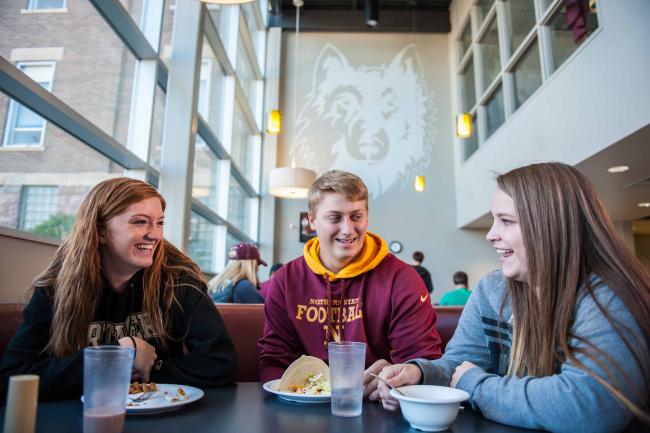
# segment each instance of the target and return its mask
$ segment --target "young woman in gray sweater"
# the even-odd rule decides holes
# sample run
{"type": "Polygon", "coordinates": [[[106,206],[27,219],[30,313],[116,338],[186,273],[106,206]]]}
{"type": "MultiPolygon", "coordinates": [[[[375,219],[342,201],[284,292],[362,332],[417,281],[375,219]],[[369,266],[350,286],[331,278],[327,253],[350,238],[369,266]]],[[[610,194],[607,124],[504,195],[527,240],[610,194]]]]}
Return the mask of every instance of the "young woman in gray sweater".
{"type": "MultiPolygon", "coordinates": [[[[610,432],[623,430],[632,421],[639,425],[648,423],[648,395],[650,375],[649,337],[650,333],[650,277],[618,234],[589,181],[575,168],[560,163],[543,163],[519,168],[497,177],[498,188],[492,202],[493,226],[486,237],[500,256],[501,270],[488,274],[473,292],[461,316],[458,327],[442,358],[432,361],[421,359],[385,368],[380,375],[394,385],[425,383],[456,387],[469,393],[471,406],[489,419],[516,426],[562,432],[610,432]]],[[[395,410],[399,403],[389,395],[386,385],[379,384],[384,408],[395,410]]]]}

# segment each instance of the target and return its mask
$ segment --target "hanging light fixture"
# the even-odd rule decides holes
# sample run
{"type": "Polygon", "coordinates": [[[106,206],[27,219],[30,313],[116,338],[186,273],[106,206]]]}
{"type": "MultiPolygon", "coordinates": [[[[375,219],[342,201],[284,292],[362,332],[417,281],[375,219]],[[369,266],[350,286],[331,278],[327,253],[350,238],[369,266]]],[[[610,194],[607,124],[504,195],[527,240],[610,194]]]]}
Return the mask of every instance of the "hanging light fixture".
{"type": "Polygon", "coordinates": [[[366,26],[370,28],[374,28],[378,25],[379,21],[379,0],[365,0],[364,14],[364,18],[366,26]]]}
{"type": "MultiPolygon", "coordinates": [[[[279,198],[300,199],[306,198],[309,187],[313,184],[316,179],[316,173],[312,170],[300,167],[296,167],[295,160],[292,160],[291,167],[277,167],[271,170],[269,174],[269,190],[271,194],[279,198]]],[[[297,104],[298,80],[299,76],[298,69],[298,54],[299,32],[300,8],[304,5],[303,0],[293,0],[293,3],[296,8],[296,35],[294,55],[294,102],[293,106],[294,114],[293,121],[294,135],[297,123],[297,113],[298,109],[297,104]]],[[[270,113],[269,120],[269,131],[271,131],[271,120],[274,115],[273,113],[277,111],[278,128],[278,132],[280,128],[280,111],[274,110],[270,113]]]]}
{"type": "Polygon", "coordinates": [[[470,113],[462,113],[457,115],[456,120],[456,135],[461,138],[467,138],[471,137],[472,133],[472,119],[470,113]]]}
{"type": "Polygon", "coordinates": [[[269,112],[267,124],[267,133],[272,135],[276,135],[280,134],[281,130],[281,111],[274,109],[269,112]]]}
{"type": "Polygon", "coordinates": [[[304,168],[291,166],[293,167],[279,167],[272,169],[269,175],[269,192],[273,195],[280,198],[299,199],[303,199],[307,197],[307,192],[316,179],[316,173],[312,170],[304,168]]]}
{"type": "Polygon", "coordinates": [[[240,4],[253,2],[255,0],[200,0],[201,2],[211,4],[218,4],[227,5],[240,4]]]}

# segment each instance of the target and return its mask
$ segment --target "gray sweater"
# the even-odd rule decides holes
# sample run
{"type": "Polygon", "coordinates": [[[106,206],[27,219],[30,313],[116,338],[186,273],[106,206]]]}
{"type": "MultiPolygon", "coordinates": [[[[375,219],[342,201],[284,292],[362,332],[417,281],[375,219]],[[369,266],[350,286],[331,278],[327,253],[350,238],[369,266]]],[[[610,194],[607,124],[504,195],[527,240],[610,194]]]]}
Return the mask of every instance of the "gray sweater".
{"type": "MultiPolygon", "coordinates": [[[[423,371],[423,383],[448,386],[455,368],[464,361],[469,361],[479,366],[466,372],[456,386],[469,393],[471,405],[488,419],[515,426],[549,430],[555,432],[611,432],[623,430],[634,416],[594,378],[571,362],[562,363],[554,375],[546,377],[518,377],[505,375],[508,367],[512,331],[511,322],[512,310],[508,300],[499,314],[507,292],[505,278],[500,271],[494,271],[481,280],[466,305],[454,335],[450,341],[442,358],[432,361],[421,359],[413,360],[423,371]]],[[[576,304],[571,334],[586,338],[624,368],[630,378],[626,381],[616,369],[611,369],[627,397],[642,407],[648,396],[644,373],[650,373],[650,358],[646,341],[632,315],[616,295],[596,278],[592,278],[592,287],[599,285],[595,292],[598,300],[610,314],[621,323],[624,335],[636,352],[632,353],[589,295],[580,297],[576,304]],[[637,389],[631,389],[630,383],[635,384],[637,389]]],[[[605,380],[604,372],[584,355],[577,353],[575,357],[605,380]]],[[[573,338],[569,343],[574,347],[587,348],[586,344],[573,338]]]]}

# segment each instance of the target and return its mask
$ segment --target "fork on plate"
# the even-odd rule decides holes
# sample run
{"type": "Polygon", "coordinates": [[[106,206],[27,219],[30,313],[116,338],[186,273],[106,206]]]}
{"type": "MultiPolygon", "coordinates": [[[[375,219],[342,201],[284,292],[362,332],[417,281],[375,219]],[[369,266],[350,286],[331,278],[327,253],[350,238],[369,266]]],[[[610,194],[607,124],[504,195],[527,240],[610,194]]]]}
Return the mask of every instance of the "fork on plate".
{"type": "Polygon", "coordinates": [[[156,392],[156,390],[150,390],[145,392],[144,392],[140,395],[138,397],[132,398],[134,397],[128,397],[131,401],[136,403],[143,402],[152,398],[156,392]]]}

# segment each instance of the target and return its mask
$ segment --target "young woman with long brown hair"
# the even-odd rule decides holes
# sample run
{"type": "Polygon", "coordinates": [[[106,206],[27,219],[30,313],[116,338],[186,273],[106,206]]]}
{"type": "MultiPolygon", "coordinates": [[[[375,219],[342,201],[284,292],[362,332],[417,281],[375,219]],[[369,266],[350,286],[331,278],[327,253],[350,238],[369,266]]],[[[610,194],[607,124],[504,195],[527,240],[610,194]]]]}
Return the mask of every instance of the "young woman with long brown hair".
{"type": "MultiPolygon", "coordinates": [[[[616,231],[607,213],[590,183],[577,169],[560,163],[542,163],[519,168],[497,177],[498,188],[492,202],[493,226],[486,237],[500,256],[501,270],[491,273],[480,282],[463,311],[458,327],[442,358],[434,361],[420,360],[385,368],[380,375],[395,385],[422,383],[447,385],[468,391],[473,408],[482,412],[485,417],[505,424],[556,431],[612,432],[623,430],[636,416],[637,422],[648,423],[648,391],[650,387],[650,277],[616,231]]],[[[388,393],[388,388],[380,383],[380,392],[385,408],[396,409],[398,404],[388,393]]]]}
{"type": "Polygon", "coordinates": [[[0,392],[3,396],[9,375],[30,373],[40,375],[39,397],[43,399],[69,398],[81,395],[83,372],[83,348],[92,345],[136,346],[133,379],[203,386],[217,386],[233,382],[235,371],[234,348],[221,319],[206,293],[207,287],[198,266],[188,257],[163,238],[165,201],[155,188],[145,182],[128,178],[115,178],[100,183],[91,190],[81,205],[71,233],[57,250],[51,264],[31,285],[32,297],[25,309],[23,323],[8,346],[0,366],[0,392]]]}

